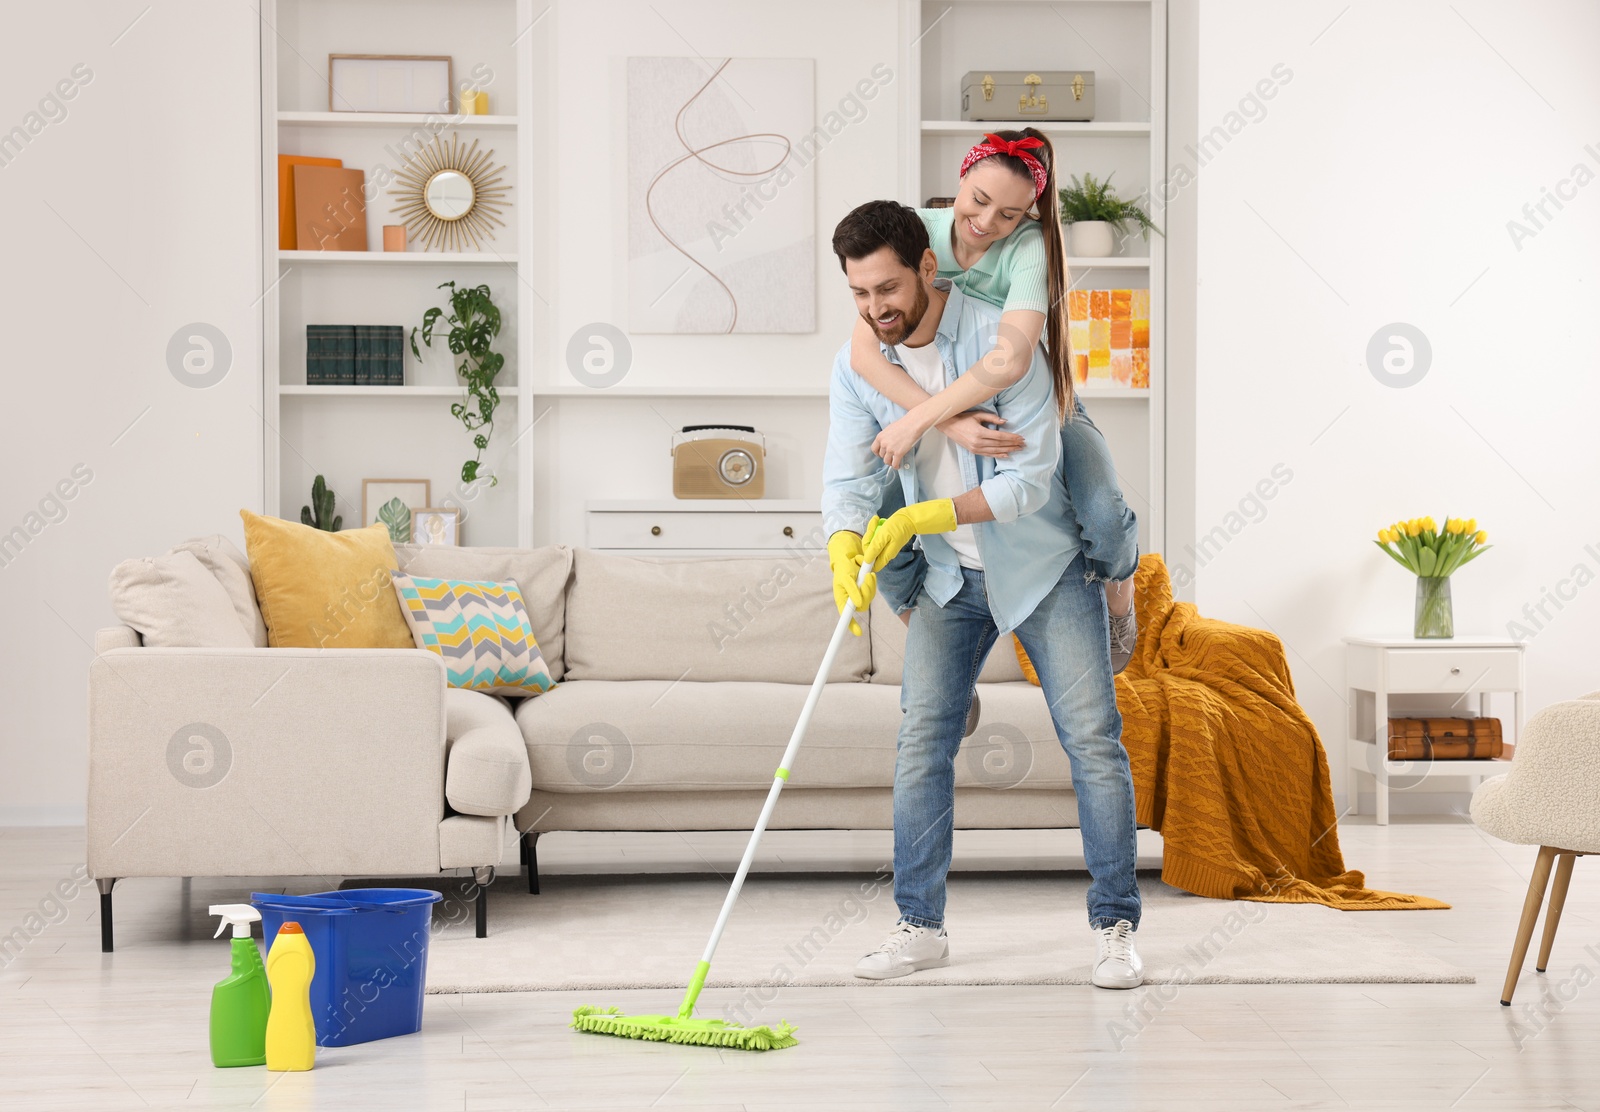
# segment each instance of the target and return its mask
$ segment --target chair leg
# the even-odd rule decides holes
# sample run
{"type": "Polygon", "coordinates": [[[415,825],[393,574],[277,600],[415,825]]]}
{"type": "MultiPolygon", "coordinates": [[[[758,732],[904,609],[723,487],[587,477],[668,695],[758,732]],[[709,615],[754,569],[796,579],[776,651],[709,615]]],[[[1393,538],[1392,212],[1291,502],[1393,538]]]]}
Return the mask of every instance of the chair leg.
{"type": "Polygon", "coordinates": [[[97,878],[96,882],[99,892],[101,923],[101,951],[106,954],[114,951],[114,932],[112,891],[117,878],[97,878]]]}
{"type": "Polygon", "coordinates": [[[1543,901],[1553,862],[1557,851],[1552,847],[1541,845],[1530,881],[1508,971],[1500,1001],[1503,1006],[1509,1006],[1543,901]]]}
{"type": "Polygon", "coordinates": [[[1545,973],[1562,913],[1575,860],[1575,854],[1563,853],[1558,856],[1549,901],[1545,914],[1545,924],[1535,969],[1540,973],[1545,973]]]}
{"type": "Polygon", "coordinates": [[[536,845],[540,833],[531,831],[523,834],[523,854],[528,873],[528,890],[530,894],[540,894],[536,845]]]}
{"type": "Polygon", "coordinates": [[[487,934],[487,891],[496,873],[492,866],[474,868],[474,880],[477,888],[475,933],[477,938],[485,938],[487,934]]]}

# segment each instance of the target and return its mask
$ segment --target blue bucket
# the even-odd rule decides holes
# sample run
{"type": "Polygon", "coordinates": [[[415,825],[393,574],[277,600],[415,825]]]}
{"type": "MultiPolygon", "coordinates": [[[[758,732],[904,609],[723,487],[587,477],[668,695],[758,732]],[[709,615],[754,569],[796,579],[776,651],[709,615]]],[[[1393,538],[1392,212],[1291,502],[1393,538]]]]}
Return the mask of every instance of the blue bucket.
{"type": "Polygon", "coordinates": [[[319,1047],[346,1046],[417,1032],[421,1027],[432,905],[443,898],[440,892],[420,889],[360,888],[298,896],[252,893],[251,903],[262,915],[263,936],[269,949],[284,921],[299,922],[315,956],[315,972],[309,992],[319,1047]]]}

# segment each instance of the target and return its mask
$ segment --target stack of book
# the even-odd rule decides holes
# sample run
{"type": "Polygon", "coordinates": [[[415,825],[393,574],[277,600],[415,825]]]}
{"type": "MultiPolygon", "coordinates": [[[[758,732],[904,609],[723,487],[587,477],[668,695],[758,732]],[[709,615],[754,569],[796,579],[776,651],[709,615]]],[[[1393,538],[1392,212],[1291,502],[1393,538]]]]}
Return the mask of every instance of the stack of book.
{"type": "Polygon", "coordinates": [[[346,325],[314,325],[306,325],[307,353],[306,385],[403,385],[404,330],[402,326],[346,325]]]}
{"type": "Polygon", "coordinates": [[[1511,748],[1504,745],[1500,720],[1496,718],[1407,718],[1388,718],[1388,760],[1420,760],[1503,759],[1511,756],[1511,748]]]}

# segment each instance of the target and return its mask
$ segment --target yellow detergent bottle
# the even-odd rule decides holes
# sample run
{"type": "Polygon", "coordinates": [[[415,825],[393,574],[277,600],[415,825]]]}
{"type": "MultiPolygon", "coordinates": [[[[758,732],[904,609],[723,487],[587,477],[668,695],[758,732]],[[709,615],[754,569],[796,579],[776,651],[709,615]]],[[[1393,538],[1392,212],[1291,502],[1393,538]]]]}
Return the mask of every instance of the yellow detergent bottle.
{"type": "Polygon", "coordinates": [[[316,1034],[310,1002],[310,988],[315,969],[314,954],[300,924],[290,921],[282,924],[270,949],[266,962],[266,973],[272,992],[271,1007],[267,1023],[265,1048],[266,1068],[270,1071],[305,1071],[313,1068],[316,1048],[316,1034]]]}

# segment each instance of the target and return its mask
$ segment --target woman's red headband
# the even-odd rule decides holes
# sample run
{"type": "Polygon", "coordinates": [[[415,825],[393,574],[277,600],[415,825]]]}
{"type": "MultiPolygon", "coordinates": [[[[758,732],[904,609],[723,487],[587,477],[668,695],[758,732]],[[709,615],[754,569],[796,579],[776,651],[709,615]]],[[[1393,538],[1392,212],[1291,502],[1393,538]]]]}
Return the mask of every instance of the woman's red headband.
{"type": "Polygon", "coordinates": [[[1039,198],[1047,187],[1048,173],[1041,161],[1030,152],[1045,146],[1037,137],[1026,137],[1016,140],[1007,140],[989,132],[984,137],[984,141],[972,147],[963,160],[959,175],[963,177],[972,165],[984,158],[998,154],[1010,155],[1019,159],[1027,166],[1035,185],[1035,201],[1039,198]]]}

